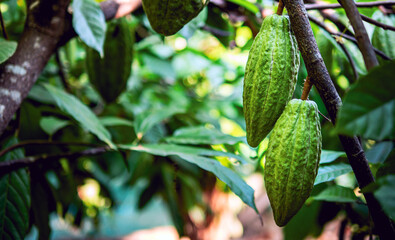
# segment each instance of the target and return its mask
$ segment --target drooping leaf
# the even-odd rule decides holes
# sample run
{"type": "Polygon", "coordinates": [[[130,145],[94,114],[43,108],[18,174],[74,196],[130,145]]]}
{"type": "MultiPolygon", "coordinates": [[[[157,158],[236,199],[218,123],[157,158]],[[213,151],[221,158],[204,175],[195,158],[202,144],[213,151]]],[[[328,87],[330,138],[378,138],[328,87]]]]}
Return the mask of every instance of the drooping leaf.
{"type": "Polygon", "coordinates": [[[17,42],[4,40],[0,39],[0,63],[2,63],[12,56],[14,53],[17,47],[17,42]]]}
{"type": "Polygon", "coordinates": [[[165,139],[165,141],[169,143],[182,144],[206,144],[210,145],[221,144],[230,144],[230,145],[245,141],[245,137],[236,137],[222,133],[222,132],[216,129],[210,129],[203,126],[196,127],[191,127],[181,128],[176,131],[172,136],[165,139]]]}
{"type": "MultiPolygon", "coordinates": [[[[25,169],[21,169],[0,177],[0,239],[24,239],[29,227],[29,212],[31,199],[30,198],[30,188],[29,175],[25,169]]],[[[22,149],[16,149],[6,154],[0,158],[0,162],[23,158],[24,156],[22,149]]],[[[4,147],[13,145],[17,143],[16,139],[12,139],[7,142],[4,147]]]]}
{"type": "Polygon", "coordinates": [[[333,202],[355,202],[357,199],[352,189],[337,185],[333,185],[335,186],[330,186],[325,189],[317,195],[312,197],[315,200],[319,200],[333,202]]]}
{"type": "Polygon", "coordinates": [[[395,139],[395,99],[394,95],[395,89],[395,76],[392,71],[395,67],[395,59],[371,70],[367,75],[363,77],[355,84],[352,87],[345,97],[344,104],[340,110],[336,127],[338,133],[350,135],[360,135],[365,138],[378,140],[389,139],[395,139]]]}
{"type": "Polygon", "coordinates": [[[381,163],[385,161],[391,152],[394,147],[394,145],[392,142],[386,141],[388,142],[382,142],[375,144],[372,148],[367,151],[366,152],[366,157],[370,163],[381,163]]]}
{"type": "Polygon", "coordinates": [[[90,47],[98,51],[103,56],[103,47],[105,36],[106,30],[106,26],[105,17],[98,3],[92,0],[74,0],[72,3],[73,14],[72,15],[72,21],[73,27],[76,32],[83,41],[90,47]]]}
{"type": "Polygon", "coordinates": [[[86,106],[75,97],[76,96],[71,95],[60,89],[48,84],[43,84],[44,86],[52,96],[55,99],[56,103],[60,109],[72,116],[75,120],[79,122],[81,126],[89,131],[95,135],[101,140],[113,148],[116,148],[111,140],[111,136],[107,129],[102,125],[96,115],[86,106]]]}
{"type": "Polygon", "coordinates": [[[105,126],[126,126],[133,127],[133,122],[129,121],[129,120],[113,116],[106,116],[104,117],[100,117],[99,119],[102,125],[105,126]]]}
{"type": "Polygon", "coordinates": [[[352,170],[351,166],[348,164],[343,163],[339,163],[339,164],[328,165],[320,166],[318,172],[314,185],[316,185],[323,182],[327,182],[332,180],[341,175],[351,172],[352,170]]]}
{"type": "Polygon", "coordinates": [[[232,153],[226,152],[216,151],[208,149],[202,148],[197,147],[183,146],[172,144],[146,144],[142,145],[120,145],[119,147],[123,149],[129,150],[146,152],[150,153],[154,155],[167,156],[172,155],[187,154],[201,156],[222,156],[232,158],[242,163],[246,163],[245,159],[238,155],[232,153]]]}
{"type": "Polygon", "coordinates": [[[385,212],[393,219],[395,219],[395,175],[389,175],[379,179],[378,182],[380,186],[379,188],[374,194],[381,204],[385,212]]]}
{"type": "Polygon", "coordinates": [[[346,157],[346,156],[345,152],[340,151],[322,150],[321,155],[320,165],[321,164],[323,164],[330,163],[334,161],[340,157],[346,157]]]}
{"type": "MultiPolygon", "coordinates": [[[[248,205],[258,212],[254,201],[254,190],[238,175],[230,169],[222,165],[217,161],[211,158],[203,157],[204,153],[197,154],[198,148],[184,147],[174,145],[160,144],[150,144],[150,145],[128,146],[121,146],[119,147],[135,151],[146,152],[154,155],[165,156],[174,155],[179,157],[184,160],[197,165],[198,166],[203,169],[213,173],[215,175],[222,181],[226,183],[233,192],[237,195],[248,205]]],[[[209,156],[214,153],[207,152],[209,156]]]]}
{"type": "Polygon", "coordinates": [[[61,129],[69,124],[69,121],[53,117],[42,117],[40,120],[40,126],[48,135],[52,135],[61,129]]]}

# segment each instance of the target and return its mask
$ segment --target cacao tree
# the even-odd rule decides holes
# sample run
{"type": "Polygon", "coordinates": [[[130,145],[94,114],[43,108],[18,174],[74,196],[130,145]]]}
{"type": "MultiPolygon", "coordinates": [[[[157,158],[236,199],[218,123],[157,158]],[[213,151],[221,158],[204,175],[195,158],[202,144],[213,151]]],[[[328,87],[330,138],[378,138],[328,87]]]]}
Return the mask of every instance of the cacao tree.
{"type": "Polygon", "coordinates": [[[221,239],[263,237],[266,231],[279,231],[283,239],[302,239],[324,235],[330,222],[337,225],[339,239],[347,235],[355,239],[373,236],[383,239],[394,239],[395,193],[395,94],[395,41],[395,1],[336,1],[190,0],[186,1],[128,0],[53,0],[1,0],[0,79],[0,239],[45,239],[125,236],[137,230],[172,225],[179,235],[195,239],[214,239],[211,229],[219,225],[218,196],[237,196],[239,207],[229,210],[243,230],[236,233],[232,224],[221,239]],[[266,206],[259,200],[267,195],[271,204],[266,206]],[[251,236],[252,221],[258,225],[251,236]],[[258,187],[254,179],[259,179],[263,183],[258,187]]]}

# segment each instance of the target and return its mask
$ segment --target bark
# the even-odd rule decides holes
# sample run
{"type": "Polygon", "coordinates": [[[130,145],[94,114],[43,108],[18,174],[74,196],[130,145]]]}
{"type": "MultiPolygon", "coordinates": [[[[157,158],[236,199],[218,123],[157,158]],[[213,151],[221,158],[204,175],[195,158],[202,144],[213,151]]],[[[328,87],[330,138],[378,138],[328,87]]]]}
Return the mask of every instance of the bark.
{"type": "MultiPolygon", "coordinates": [[[[327,109],[333,124],[335,125],[337,113],[342,104],[341,100],[331,80],[320,53],[309,22],[306,10],[301,0],[283,0],[289,14],[292,27],[295,33],[302,56],[306,65],[308,75],[311,81],[316,87],[327,109]]],[[[339,137],[358,182],[361,189],[374,181],[367,159],[357,137],[348,137],[339,135],[339,137]]],[[[374,197],[372,193],[364,193],[368,207],[376,228],[379,234],[382,239],[395,239],[395,232],[390,219],[386,216],[378,202],[374,197]]]]}

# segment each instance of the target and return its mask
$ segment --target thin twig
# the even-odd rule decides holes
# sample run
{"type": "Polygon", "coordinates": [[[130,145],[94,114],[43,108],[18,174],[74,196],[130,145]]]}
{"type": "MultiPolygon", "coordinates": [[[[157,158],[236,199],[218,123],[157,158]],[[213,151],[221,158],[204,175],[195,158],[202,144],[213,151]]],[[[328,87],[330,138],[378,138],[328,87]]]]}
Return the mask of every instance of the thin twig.
{"type": "Polygon", "coordinates": [[[3,36],[7,41],[8,39],[8,34],[7,34],[5,25],[1,10],[1,7],[0,10],[0,19],[2,31],[3,36]]]}
{"type": "Polygon", "coordinates": [[[282,15],[283,14],[284,6],[283,2],[284,1],[280,0],[278,4],[277,13],[276,11],[277,15],[282,15]]]}
{"type": "MultiPolygon", "coordinates": [[[[360,2],[356,3],[356,6],[360,8],[368,8],[380,6],[390,6],[395,5],[395,1],[378,1],[374,2],[360,2]]],[[[332,9],[340,8],[343,7],[339,4],[306,4],[305,6],[306,10],[313,10],[332,9]]]]}
{"type": "MultiPolygon", "coordinates": [[[[357,42],[356,38],[347,34],[333,31],[328,28],[325,24],[316,18],[310,15],[308,15],[308,17],[310,20],[310,21],[314,23],[332,35],[340,37],[351,41],[356,44],[357,44],[357,42]]],[[[391,60],[391,58],[381,51],[373,47],[374,52],[381,57],[386,60],[391,60]]]]}
{"type": "Polygon", "coordinates": [[[58,73],[62,83],[66,91],[70,93],[71,91],[69,84],[67,82],[67,78],[66,74],[64,70],[64,67],[61,61],[60,56],[59,50],[56,50],[55,55],[55,59],[58,66],[58,73]]]}
{"type": "Polygon", "coordinates": [[[37,156],[33,156],[20,159],[10,160],[12,161],[6,161],[0,162],[0,178],[6,174],[21,168],[29,167],[35,164],[40,164],[63,158],[74,159],[84,156],[91,156],[101,154],[112,150],[109,146],[94,148],[76,152],[69,152],[57,154],[52,154],[48,155],[46,154],[37,156]]]}
{"type": "Polygon", "coordinates": [[[395,27],[393,26],[382,23],[375,20],[362,14],[360,14],[363,21],[364,20],[366,22],[370,23],[386,30],[388,30],[395,31],[395,27]]]}
{"type": "Polygon", "coordinates": [[[301,96],[301,100],[307,100],[312,87],[313,86],[310,81],[309,76],[307,76],[307,77],[304,84],[303,91],[301,96]]]}
{"type": "Polygon", "coordinates": [[[0,157],[12,150],[30,145],[53,145],[66,146],[73,145],[78,146],[82,146],[97,147],[101,145],[89,143],[75,142],[55,142],[44,140],[29,140],[27,141],[23,141],[4,149],[1,151],[0,152],[0,157]]]}

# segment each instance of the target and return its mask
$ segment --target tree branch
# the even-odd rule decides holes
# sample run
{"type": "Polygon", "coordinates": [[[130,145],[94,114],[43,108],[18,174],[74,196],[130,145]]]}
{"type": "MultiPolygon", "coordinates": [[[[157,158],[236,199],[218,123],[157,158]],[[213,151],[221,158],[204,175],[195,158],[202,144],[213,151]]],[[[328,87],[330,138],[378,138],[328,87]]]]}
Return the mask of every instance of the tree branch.
{"type": "MultiPolygon", "coordinates": [[[[382,6],[390,6],[395,5],[395,1],[378,1],[374,2],[360,2],[356,3],[356,6],[360,8],[368,8],[382,6]]],[[[343,7],[339,4],[306,4],[305,7],[306,10],[313,10],[332,9],[340,8],[343,7]]]]}
{"type": "MultiPolygon", "coordinates": [[[[289,14],[292,27],[298,42],[299,49],[305,62],[309,78],[316,87],[327,109],[333,124],[335,124],[338,110],[342,104],[341,99],[336,90],[331,80],[319,50],[310,25],[306,10],[302,0],[283,0],[289,14]]],[[[375,182],[363,150],[357,138],[339,135],[340,140],[349,160],[351,166],[357,179],[360,189],[366,186],[370,183],[375,182]]],[[[386,216],[378,202],[372,193],[365,193],[364,195],[371,215],[379,234],[382,239],[395,239],[395,232],[390,219],[386,216]]]]}
{"type": "Polygon", "coordinates": [[[378,65],[379,64],[375,54],[371,43],[368,35],[365,28],[358,10],[353,0],[338,0],[343,7],[350,22],[354,30],[356,39],[360,50],[363,56],[365,65],[368,70],[378,65]]]}
{"type": "MultiPolygon", "coordinates": [[[[43,0],[32,3],[33,1],[29,0],[27,3],[27,17],[25,27],[14,55],[0,66],[0,137],[4,131],[32,87],[53,53],[61,46],[76,35],[72,27],[72,16],[66,11],[71,0],[43,0]]],[[[101,7],[107,20],[116,17],[122,4],[131,4],[131,2],[141,2],[141,0],[108,0],[101,3],[101,7]]]]}
{"type": "Polygon", "coordinates": [[[76,152],[66,152],[66,153],[46,155],[46,154],[38,156],[33,156],[20,159],[17,159],[9,161],[0,162],[0,179],[6,174],[21,168],[28,167],[37,164],[41,164],[55,160],[63,158],[74,159],[84,156],[92,156],[101,154],[113,150],[109,147],[105,146],[103,147],[99,147],[85,150],[76,152]]]}
{"type": "Polygon", "coordinates": [[[370,23],[386,30],[388,30],[395,31],[395,27],[393,26],[388,25],[377,21],[362,14],[360,14],[363,21],[364,20],[366,22],[370,23]]]}

